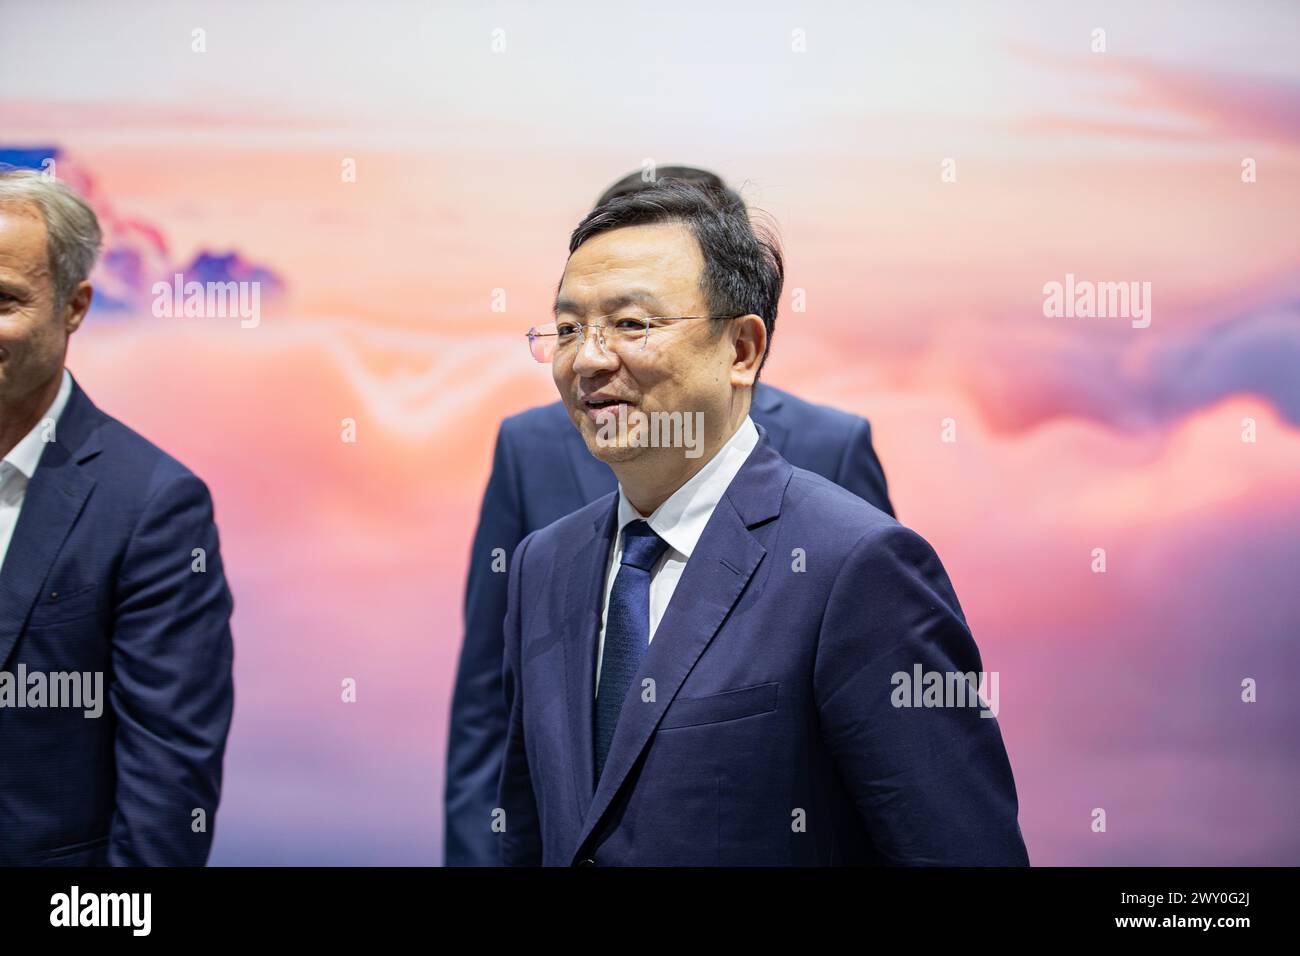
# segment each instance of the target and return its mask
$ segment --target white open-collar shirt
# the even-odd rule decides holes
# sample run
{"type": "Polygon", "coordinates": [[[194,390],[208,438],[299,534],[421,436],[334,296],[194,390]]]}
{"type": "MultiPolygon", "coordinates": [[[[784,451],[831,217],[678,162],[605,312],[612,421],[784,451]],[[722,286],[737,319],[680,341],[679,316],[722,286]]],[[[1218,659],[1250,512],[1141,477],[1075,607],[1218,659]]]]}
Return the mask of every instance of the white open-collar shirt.
{"type": "Polygon", "coordinates": [[[72,378],[65,367],[61,384],[53,402],[36,424],[0,461],[0,569],[2,569],[20,513],[28,485],[36,470],[46,443],[45,431],[51,421],[55,424],[57,438],[57,422],[72,392],[72,378]]]}
{"type": "Polygon", "coordinates": [[[615,538],[607,568],[598,643],[595,683],[598,692],[609,599],[616,576],[621,565],[624,526],[636,520],[645,520],[654,532],[667,543],[668,547],[651,572],[649,620],[649,636],[651,642],[681,576],[713,512],[732,481],[759,441],[758,429],[747,415],[745,420],[714,457],[658,507],[649,517],[641,515],[626,497],[620,483],[615,538]]]}

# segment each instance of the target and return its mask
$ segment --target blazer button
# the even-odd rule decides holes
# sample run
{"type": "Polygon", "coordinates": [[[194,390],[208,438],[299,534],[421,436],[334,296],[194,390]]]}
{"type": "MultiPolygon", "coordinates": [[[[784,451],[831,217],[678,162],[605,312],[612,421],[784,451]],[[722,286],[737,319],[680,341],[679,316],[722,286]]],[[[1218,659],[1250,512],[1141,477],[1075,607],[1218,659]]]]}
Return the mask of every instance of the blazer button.
{"type": "Polygon", "coordinates": [[[577,866],[588,867],[592,867],[597,866],[596,862],[591,858],[585,858],[578,862],[577,866]]]}

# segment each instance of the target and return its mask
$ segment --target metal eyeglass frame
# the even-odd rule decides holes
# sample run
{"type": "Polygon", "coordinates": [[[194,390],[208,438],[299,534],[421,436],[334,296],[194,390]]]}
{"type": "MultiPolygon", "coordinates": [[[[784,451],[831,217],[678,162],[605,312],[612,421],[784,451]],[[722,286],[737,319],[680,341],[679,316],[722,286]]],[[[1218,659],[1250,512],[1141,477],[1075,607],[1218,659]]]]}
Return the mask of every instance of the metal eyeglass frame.
{"type": "MultiPolygon", "coordinates": [[[[537,362],[545,364],[553,361],[558,344],[559,332],[540,332],[537,327],[531,327],[526,334],[531,355],[537,362]],[[541,357],[540,352],[550,351],[550,356],[546,358],[541,357]],[[541,343],[545,339],[553,339],[548,343],[541,343]]],[[[640,323],[643,327],[640,344],[634,351],[643,351],[648,338],[652,322],[716,319],[721,320],[732,320],[743,316],[683,316],[675,317],[657,316],[639,317],[625,316],[615,321],[634,321],[640,323]]],[[[586,329],[591,328],[597,329],[597,341],[601,350],[607,352],[616,351],[606,347],[605,336],[606,324],[565,323],[575,325],[577,329],[579,348],[585,343],[586,329]]]]}

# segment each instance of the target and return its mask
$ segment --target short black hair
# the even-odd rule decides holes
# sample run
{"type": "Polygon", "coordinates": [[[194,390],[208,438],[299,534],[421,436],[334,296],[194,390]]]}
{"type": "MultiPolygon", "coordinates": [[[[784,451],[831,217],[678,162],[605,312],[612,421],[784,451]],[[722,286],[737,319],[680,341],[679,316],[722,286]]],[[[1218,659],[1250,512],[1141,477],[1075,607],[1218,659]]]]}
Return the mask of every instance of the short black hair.
{"type": "Polygon", "coordinates": [[[699,245],[703,260],[701,288],[712,316],[758,315],[763,319],[767,332],[767,346],[755,378],[756,383],[770,350],[784,278],[784,260],[775,231],[752,221],[744,205],[733,191],[679,179],[662,178],[657,183],[609,199],[590,211],[570,236],[569,256],[589,239],[616,229],[640,225],[678,222],[687,227],[699,245]]]}
{"type": "Polygon", "coordinates": [[[739,196],[729,190],[722,178],[707,170],[697,167],[681,165],[657,166],[653,172],[653,179],[645,179],[646,170],[637,170],[627,174],[605,190],[596,202],[596,207],[611,199],[649,188],[666,179],[676,179],[701,184],[731,195],[737,202],[741,201],[739,196]]]}

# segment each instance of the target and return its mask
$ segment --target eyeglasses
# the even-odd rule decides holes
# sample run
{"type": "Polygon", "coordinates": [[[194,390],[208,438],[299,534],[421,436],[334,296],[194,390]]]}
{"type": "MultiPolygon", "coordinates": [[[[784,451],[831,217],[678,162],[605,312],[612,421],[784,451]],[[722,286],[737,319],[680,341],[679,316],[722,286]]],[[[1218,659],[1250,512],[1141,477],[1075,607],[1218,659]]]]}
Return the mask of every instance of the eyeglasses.
{"type": "Polygon", "coordinates": [[[587,329],[596,329],[597,343],[602,350],[624,357],[645,350],[654,323],[712,319],[730,320],[741,316],[725,316],[641,317],[625,316],[614,319],[611,325],[595,324],[584,325],[569,320],[530,328],[527,335],[530,352],[536,361],[549,364],[558,355],[568,355],[580,348],[585,341],[587,329]]]}

